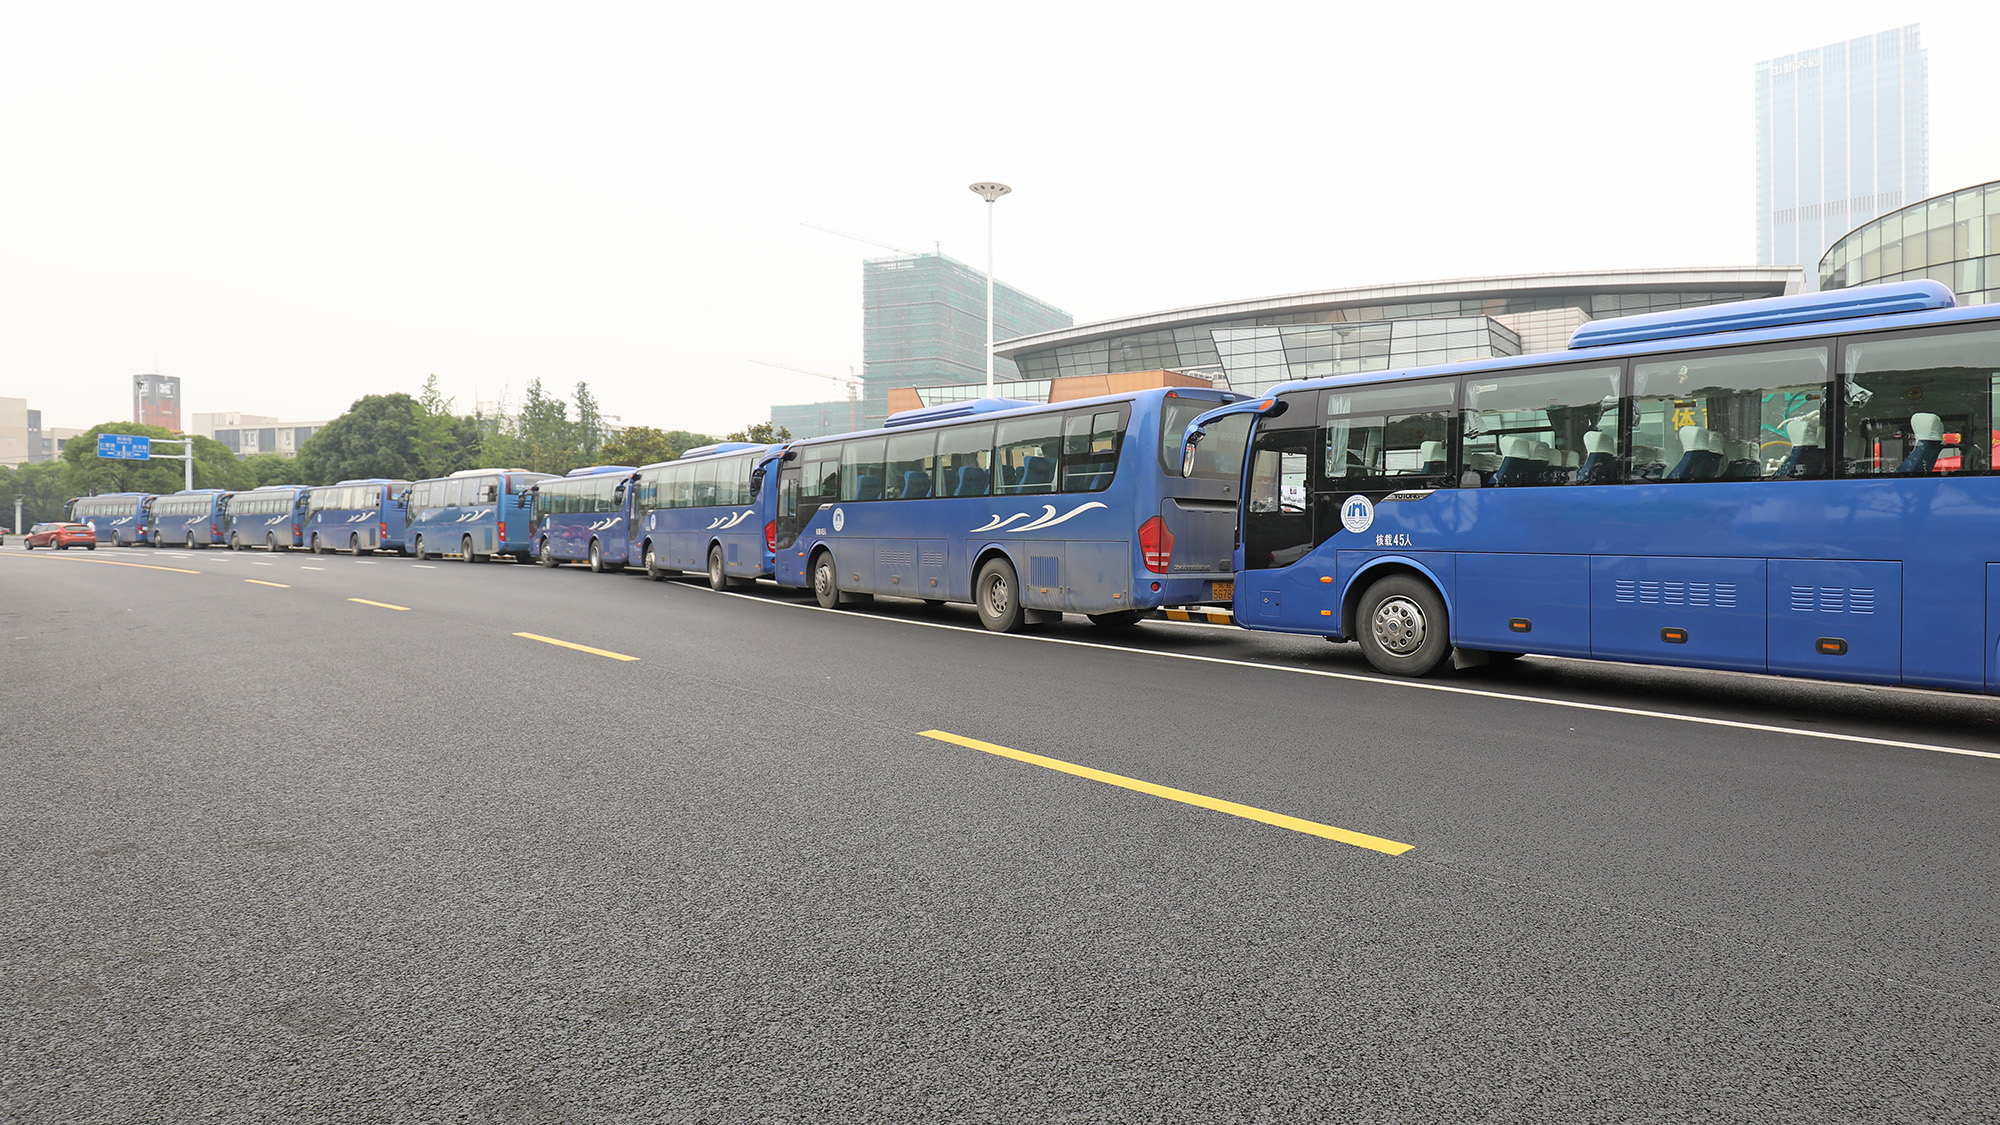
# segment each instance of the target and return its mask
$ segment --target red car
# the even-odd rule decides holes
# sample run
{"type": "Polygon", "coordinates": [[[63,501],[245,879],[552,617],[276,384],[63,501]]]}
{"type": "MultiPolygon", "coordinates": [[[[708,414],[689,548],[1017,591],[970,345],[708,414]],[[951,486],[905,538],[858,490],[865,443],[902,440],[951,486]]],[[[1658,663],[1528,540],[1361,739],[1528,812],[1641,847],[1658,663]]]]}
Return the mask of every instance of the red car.
{"type": "Polygon", "coordinates": [[[94,551],[96,544],[96,531],[91,525],[83,523],[50,522],[33,525],[25,538],[26,549],[31,550],[38,546],[66,549],[75,544],[94,551]]]}

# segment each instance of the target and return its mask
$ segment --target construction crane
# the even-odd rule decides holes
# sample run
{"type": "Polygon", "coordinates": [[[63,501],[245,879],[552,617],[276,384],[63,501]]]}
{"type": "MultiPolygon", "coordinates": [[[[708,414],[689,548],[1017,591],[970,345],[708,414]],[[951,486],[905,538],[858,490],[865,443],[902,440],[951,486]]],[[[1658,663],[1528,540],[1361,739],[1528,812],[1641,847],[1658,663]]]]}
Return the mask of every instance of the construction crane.
{"type": "MultiPolygon", "coordinates": [[[[803,226],[852,240],[888,249],[901,254],[918,255],[923,252],[905,248],[876,239],[807,222],[800,222],[803,226]]],[[[934,252],[941,255],[941,243],[934,242],[934,252]]]]}
{"type": "Polygon", "coordinates": [[[846,386],[850,418],[848,427],[850,431],[861,429],[860,393],[863,387],[863,380],[853,374],[852,368],[845,376],[782,363],[751,359],[750,362],[763,366],[807,374],[841,383],[846,386]]]}

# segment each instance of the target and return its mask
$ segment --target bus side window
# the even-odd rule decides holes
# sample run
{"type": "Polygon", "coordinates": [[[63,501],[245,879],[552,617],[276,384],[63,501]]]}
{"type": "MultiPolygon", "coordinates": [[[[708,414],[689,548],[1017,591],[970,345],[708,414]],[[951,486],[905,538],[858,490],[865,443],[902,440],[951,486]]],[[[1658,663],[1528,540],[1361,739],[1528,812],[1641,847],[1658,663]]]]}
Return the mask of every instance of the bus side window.
{"type": "Polygon", "coordinates": [[[948,427],[939,431],[937,457],[937,480],[936,495],[959,497],[989,495],[994,427],[990,424],[972,424],[948,427]]]}
{"type": "Polygon", "coordinates": [[[1042,414],[1000,422],[996,431],[995,469],[1000,478],[995,484],[994,493],[999,494],[1049,493],[1056,490],[1056,472],[1060,448],[1060,415],[1042,414]]]}
{"type": "Polygon", "coordinates": [[[1312,450],[1324,431],[1305,428],[1269,430],[1260,427],[1255,433],[1249,464],[1250,473],[1242,529],[1244,567],[1251,570],[1290,566],[1315,546],[1312,518],[1306,506],[1312,450]]]}
{"type": "Polygon", "coordinates": [[[840,463],[840,499],[844,501],[867,501],[883,499],[883,481],[886,437],[848,441],[843,445],[840,463]]]}
{"type": "Polygon", "coordinates": [[[1122,410],[1094,412],[1080,411],[1064,416],[1061,490],[1067,492],[1097,492],[1109,487],[1115,474],[1122,430],[1122,410]]]}
{"type": "Polygon", "coordinates": [[[2000,419],[2000,330],[1990,329],[1906,337],[1866,338],[1848,343],[1842,354],[1844,417],[1841,458],[1846,475],[1946,475],[1985,474],[2000,468],[2000,419]]]}
{"type": "Polygon", "coordinates": [[[1619,392],[1622,369],[1617,365],[1563,367],[1467,378],[1461,441],[1462,486],[1501,487],[1613,483],[1619,478],[1616,453],[1619,392]]]}

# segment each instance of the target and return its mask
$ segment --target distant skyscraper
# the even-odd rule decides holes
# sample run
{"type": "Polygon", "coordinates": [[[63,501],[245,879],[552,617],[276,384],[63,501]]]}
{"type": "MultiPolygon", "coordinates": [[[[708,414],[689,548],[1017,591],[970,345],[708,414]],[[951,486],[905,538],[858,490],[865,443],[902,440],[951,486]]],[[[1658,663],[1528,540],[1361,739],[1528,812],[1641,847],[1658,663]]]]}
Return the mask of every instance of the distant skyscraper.
{"type": "Polygon", "coordinates": [[[1817,261],[1834,240],[1861,223],[1928,195],[1928,112],[1926,51],[1921,46],[1919,25],[1912,25],[1765,61],[1756,65],[1758,265],[1804,265],[1808,286],[1817,288],[1817,261]]]}
{"type": "Polygon", "coordinates": [[[181,432],[181,377],[145,374],[133,376],[134,398],[134,423],[160,426],[175,432],[181,432]]]}

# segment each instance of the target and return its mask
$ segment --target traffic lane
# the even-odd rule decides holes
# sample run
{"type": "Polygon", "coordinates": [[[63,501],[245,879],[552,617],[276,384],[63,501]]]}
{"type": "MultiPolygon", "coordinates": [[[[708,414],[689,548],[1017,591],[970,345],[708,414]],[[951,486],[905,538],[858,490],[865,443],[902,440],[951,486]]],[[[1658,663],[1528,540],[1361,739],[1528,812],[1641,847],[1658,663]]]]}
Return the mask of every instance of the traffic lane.
{"type": "MultiPolygon", "coordinates": [[[[97,829],[40,841],[97,847],[96,893],[119,901],[73,923],[68,959],[33,966],[26,1071],[73,1080],[8,1095],[64,1110],[102,1090],[132,1090],[136,1116],[319,1115],[333,1120],[512,1111],[611,1119],[666,1102],[701,1117],[1043,1118],[1065,1113],[1145,1120],[1444,1109],[1621,1119],[1632,1106],[1698,1106],[1716,1083],[1866,1116],[1967,1099],[1968,1061],[1854,1046],[1857,1030],[1893,1038],[1919,1024],[1945,1045],[1979,1033],[1959,1006],[1880,991],[1759,950],[1497,892],[1492,884],[1230,819],[1192,831],[1185,809],[1055,777],[1042,785],[935,756],[892,723],[840,725],[814,707],[757,712],[746,730],[740,690],[723,680],[676,680],[649,711],[623,706],[635,666],[586,664],[552,651],[537,680],[568,698],[613,691],[602,728],[581,730],[560,708],[522,707],[517,739],[390,742],[313,736],[273,757],[225,720],[220,761],[206,771],[100,751],[82,773],[147,776],[120,789],[136,807],[75,810],[97,829]],[[540,1060],[581,1057],[591,1068],[536,1068],[540,1060]]],[[[519,696],[485,648],[459,641],[437,654],[468,687],[427,701],[469,730],[519,696]]],[[[401,646],[340,652],[352,674],[339,698],[373,695],[420,668],[401,646]]],[[[228,638],[281,658],[267,633],[228,638]]]]}
{"type": "Polygon", "coordinates": [[[1995,858],[1987,815],[1997,796],[1993,762],[1542,705],[1534,702],[1413,691],[1406,680],[1322,682],[1269,669],[1191,663],[1138,653],[925,628],[914,621],[763,607],[802,618],[754,631],[706,591],[682,587],[672,615],[682,641],[712,630],[732,645],[700,656],[704,674],[755,683],[773,707],[809,699],[826,714],[861,721],[892,713],[918,724],[1416,845],[1416,857],[1527,888],[1800,950],[1879,975],[1935,979],[1954,989],[1993,979],[1994,952],[1982,937],[1998,920],[1987,874],[1995,858]],[[809,655],[791,663],[768,659],[781,650],[809,655]]]}

